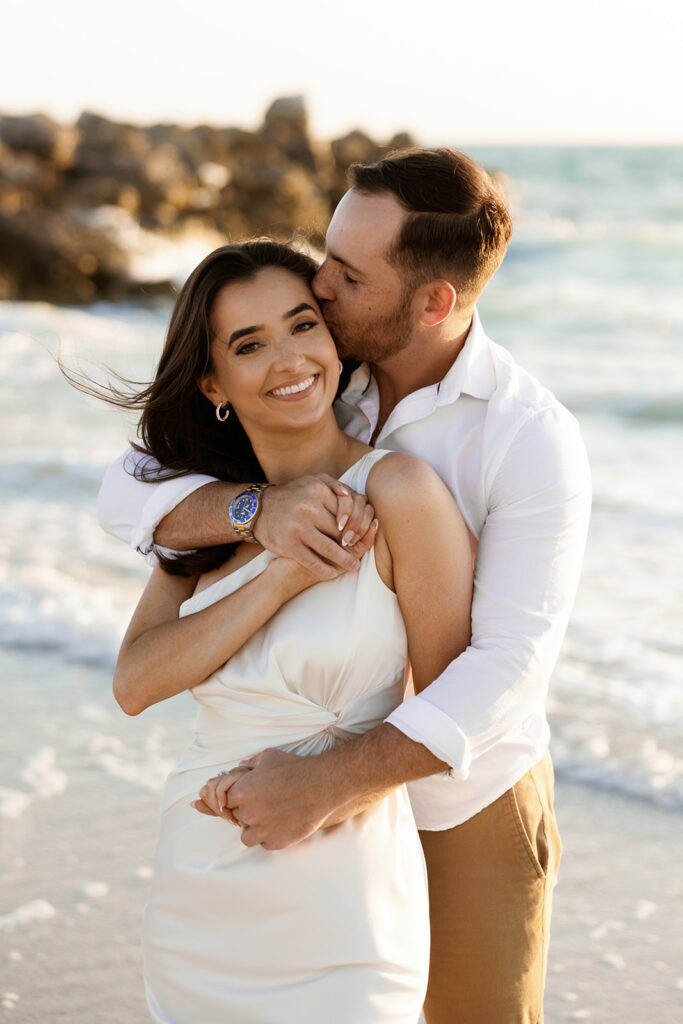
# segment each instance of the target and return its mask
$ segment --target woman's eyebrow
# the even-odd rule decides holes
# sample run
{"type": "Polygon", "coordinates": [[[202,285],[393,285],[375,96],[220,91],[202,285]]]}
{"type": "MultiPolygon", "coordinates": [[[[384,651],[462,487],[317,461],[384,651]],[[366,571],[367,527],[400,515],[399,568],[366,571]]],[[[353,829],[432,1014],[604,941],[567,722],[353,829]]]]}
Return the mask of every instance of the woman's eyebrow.
{"type": "Polygon", "coordinates": [[[315,313],[318,313],[313,306],[306,302],[303,302],[291,310],[284,314],[283,319],[289,319],[295,316],[300,312],[304,310],[309,310],[315,313]]]}
{"type": "MultiPolygon", "coordinates": [[[[261,331],[265,330],[265,325],[253,325],[248,327],[242,328],[235,331],[231,334],[228,343],[228,349],[236,341],[245,336],[261,331]]],[[[299,313],[305,310],[309,310],[317,315],[317,311],[313,306],[306,302],[302,302],[291,310],[283,314],[283,319],[290,319],[299,313]]]]}
{"type": "Polygon", "coordinates": [[[237,340],[242,337],[256,332],[265,330],[264,325],[255,325],[236,330],[230,336],[228,343],[228,349],[237,340]]]}

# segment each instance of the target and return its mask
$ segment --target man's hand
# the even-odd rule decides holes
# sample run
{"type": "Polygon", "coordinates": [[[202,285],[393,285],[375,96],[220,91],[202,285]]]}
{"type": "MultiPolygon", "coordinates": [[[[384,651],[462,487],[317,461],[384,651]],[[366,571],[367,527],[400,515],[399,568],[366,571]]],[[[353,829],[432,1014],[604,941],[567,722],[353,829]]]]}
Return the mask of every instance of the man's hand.
{"type": "MultiPolygon", "coordinates": [[[[340,799],[335,794],[334,778],[327,770],[327,763],[317,757],[304,757],[274,749],[269,749],[242,763],[238,770],[243,772],[238,778],[223,777],[229,784],[224,796],[227,807],[236,822],[242,827],[242,842],[247,846],[261,845],[268,850],[280,850],[297,843],[317,830],[334,810],[340,799]]],[[[202,798],[212,800],[210,792],[202,789],[202,798]]]]}
{"type": "MultiPolygon", "coordinates": [[[[358,571],[360,558],[375,541],[368,536],[375,513],[365,495],[360,495],[325,473],[270,487],[263,493],[261,511],[254,528],[254,536],[265,548],[282,557],[293,559],[313,574],[317,581],[333,579],[339,572],[358,571]],[[357,545],[361,539],[366,543],[361,550],[357,545]]],[[[227,509],[237,494],[247,486],[221,481],[214,481],[198,488],[171,510],[155,528],[154,543],[170,549],[180,551],[235,542],[239,539],[229,524],[227,509]]]]}
{"type": "Polygon", "coordinates": [[[227,775],[213,777],[200,792],[201,800],[192,804],[199,812],[221,816],[242,826],[242,842],[248,846],[260,845],[269,850],[283,849],[306,838],[319,828],[344,820],[384,796],[399,784],[442,771],[448,767],[424,746],[412,740],[389,723],[382,724],[346,743],[315,756],[301,756],[272,748],[244,761],[227,775]],[[219,786],[221,799],[220,810],[216,792],[219,786]]]}
{"type": "Polygon", "coordinates": [[[374,510],[365,496],[356,493],[330,476],[320,475],[301,478],[285,484],[270,487],[262,495],[262,509],[254,529],[254,536],[267,550],[298,562],[318,580],[332,580],[341,572],[358,571],[361,556],[373,545],[375,539],[374,510]]]}

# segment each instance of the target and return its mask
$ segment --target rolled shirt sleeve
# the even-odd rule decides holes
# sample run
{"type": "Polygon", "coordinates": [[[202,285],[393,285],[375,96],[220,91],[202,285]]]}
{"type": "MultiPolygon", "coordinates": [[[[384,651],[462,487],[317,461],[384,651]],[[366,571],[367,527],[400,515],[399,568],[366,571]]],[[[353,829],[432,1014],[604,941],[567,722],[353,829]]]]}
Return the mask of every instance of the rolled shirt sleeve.
{"type": "Polygon", "coordinates": [[[152,456],[129,448],[107,469],[98,496],[98,518],[103,529],[115,537],[122,540],[139,553],[152,565],[157,564],[156,551],[166,551],[154,544],[154,533],[161,520],[194,491],[207,484],[215,482],[215,478],[201,474],[194,474],[148,482],[135,475],[143,467],[152,472],[160,466],[152,456]]]}
{"type": "Polygon", "coordinates": [[[484,467],[488,513],[479,538],[472,612],[471,645],[426,689],[402,703],[386,720],[450,765],[452,778],[466,778],[472,763],[544,705],[549,680],[558,656],[576,594],[587,533],[591,493],[588,463],[576,420],[562,407],[558,405],[536,412],[524,421],[498,463],[484,467]]]}

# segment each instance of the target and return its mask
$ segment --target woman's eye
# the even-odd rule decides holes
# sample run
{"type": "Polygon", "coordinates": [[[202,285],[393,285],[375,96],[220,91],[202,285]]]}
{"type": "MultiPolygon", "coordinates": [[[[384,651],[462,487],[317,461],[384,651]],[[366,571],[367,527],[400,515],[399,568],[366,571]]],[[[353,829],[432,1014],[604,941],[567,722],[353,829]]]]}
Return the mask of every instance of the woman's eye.
{"type": "Polygon", "coordinates": [[[310,330],[318,325],[318,320],[308,320],[298,323],[294,328],[294,332],[306,331],[310,330]]]}
{"type": "Polygon", "coordinates": [[[252,342],[247,342],[238,348],[236,354],[238,355],[247,354],[255,351],[259,346],[259,342],[255,341],[250,341],[252,342]]]}
{"type": "Polygon", "coordinates": [[[348,283],[354,285],[358,283],[358,281],[350,276],[348,273],[344,272],[344,280],[348,283]]]}

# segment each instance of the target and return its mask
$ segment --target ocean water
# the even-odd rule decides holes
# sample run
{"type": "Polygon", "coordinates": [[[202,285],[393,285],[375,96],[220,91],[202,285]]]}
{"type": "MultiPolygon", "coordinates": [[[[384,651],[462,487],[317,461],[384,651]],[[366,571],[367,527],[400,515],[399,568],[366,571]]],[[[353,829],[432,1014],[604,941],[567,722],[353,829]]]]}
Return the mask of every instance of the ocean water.
{"type": "MultiPolygon", "coordinates": [[[[570,628],[551,684],[549,703],[554,758],[559,773],[683,811],[683,701],[681,611],[683,604],[683,360],[683,149],[489,148],[471,151],[490,168],[505,173],[515,215],[515,234],[506,261],[479,305],[488,333],[555,392],[581,422],[594,473],[594,511],[582,582],[570,628]]],[[[59,345],[67,360],[93,374],[106,363],[138,380],[149,376],[163,339],[170,306],[161,302],[71,309],[36,303],[0,303],[0,662],[16,667],[25,656],[31,686],[13,681],[14,709],[30,717],[44,685],[47,702],[52,678],[60,678],[59,707],[69,707],[69,679],[74,679],[74,715],[81,714],[85,678],[107,679],[126,623],[148,572],[141,559],[99,530],[94,501],[104,468],[118,454],[134,430],[121,414],[74,391],[61,379],[54,357],[59,345]]],[[[152,765],[136,776],[155,785],[164,776],[152,765]]],[[[163,254],[185,273],[187,251],[163,254]]]]}

